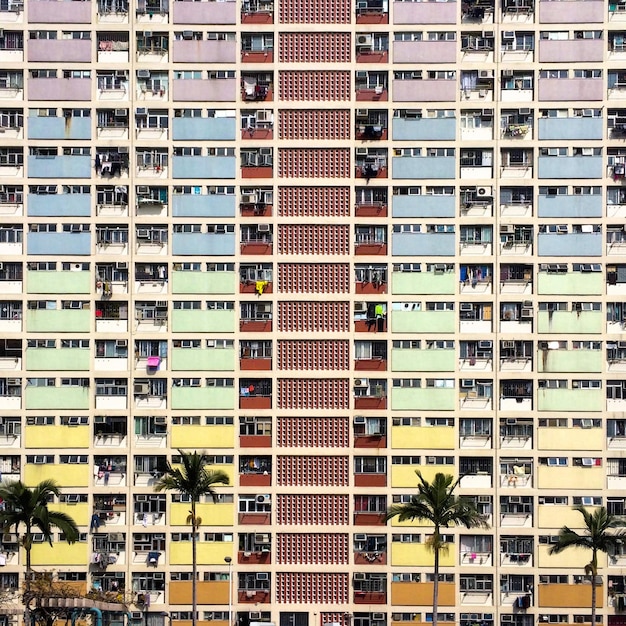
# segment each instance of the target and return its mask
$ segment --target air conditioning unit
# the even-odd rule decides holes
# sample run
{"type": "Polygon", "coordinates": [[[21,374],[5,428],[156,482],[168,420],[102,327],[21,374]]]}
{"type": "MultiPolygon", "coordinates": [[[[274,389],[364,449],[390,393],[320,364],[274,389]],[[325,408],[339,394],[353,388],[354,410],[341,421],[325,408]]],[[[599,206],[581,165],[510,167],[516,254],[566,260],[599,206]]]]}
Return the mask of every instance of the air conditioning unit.
{"type": "Polygon", "coordinates": [[[32,536],[32,541],[35,543],[41,543],[45,541],[45,535],[42,533],[33,533],[32,536]]]}
{"type": "Polygon", "coordinates": [[[354,573],[354,580],[357,581],[365,581],[366,579],[366,575],[365,573],[357,572],[358,573],[354,573]]]}
{"type": "Polygon", "coordinates": [[[478,342],[478,347],[481,349],[491,349],[492,347],[492,341],[490,340],[483,340],[478,342]]]}
{"type": "Polygon", "coordinates": [[[505,78],[509,77],[513,77],[514,73],[513,70],[509,69],[505,70],[503,70],[502,74],[505,78]]]}
{"type": "Polygon", "coordinates": [[[139,228],[141,229],[137,229],[137,237],[141,239],[148,239],[150,234],[149,230],[144,228],[139,228]]]}
{"type": "Polygon", "coordinates": [[[166,301],[157,301],[156,300],[155,305],[157,308],[165,308],[168,306],[168,302],[166,301]]]}
{"type": "Polygon", "coordinates": [[[128,116],[128,112],[127,109],[115,109],[114,113],[115,117],[122,117],[124,118],[128,116]]]}
{"type": "Polygon", "coordinates": [[[477,187],[477,195],[483,197],[488,197],[492,196],[492,187],[488,186],[480,186],[482,187],[477,187]]]}
{"type": "Polygon", "coordinates": [[[511,496],[510,495],[509,500],[510,503],[521,504],[522,501],[521,496],[511,496]]]}
{"type": "Polygon", "coordinates": [[[526,116],[530,115],[531,113],[531,109],[529,108],[523,108],[519,109],[519,115],[526,116]]]}
{"type": "Polygon", "coordinates": [[[138,107],[136,110],[136,115],[139,116],[146,116],[147,114],[147,108],[143,107],[138,107]]]}
{"type": "Polygon", "coordinates": [[[270,539],[270,535],[268,534],[255,534],[254,539],[254,543],[257,544],[265,544],[269,543],[270,539]]]}
{"type": "Polygon", "coordinates": [[[359,156],[367,156],[368,154],[368,149],[366,148],[356,148],[356,155],[359,156]]]}
{"type": "Polygon", "coordinates": [[[515,38],[515,32],[513,31],[504,31],[503,34],[503,40],[514,40],[515,38]]]}
{"type": "Polygon", "coordinates": [[[21,384],[21,379],[19,378],[7,378],[7,385],[10,386],[20,386],[21,384]]]}
{"type": "Polygon", "coordinates": [[[505,224],[507,225],[500,225],[500,233],[503,234],[513,234],[515,230],[515,229],[514,225],[510,224],[505,224]]]}
{"type": "Polygon", "coordinates": [[[186,40],[189,40],[193,38],[193,31],[187,30],[182,32],[182,38],[186,40]]]}
{"type": "Polygon", "coordinates": [[[367,79],[368,75],[368,72],[363,70],[358,70],[355,75],[357,80],[360,79],[367,79]]]}
{"type": "Polygon", "coordinates": [[[271,225],[266,223],[262,224],[259,224],[257,227],[257,231],[260,232],[271,232],[271,225]]]}
{"type": "Polygon", "coordinates": [[[470,312],[474,310],[473,304],[471,303],[461,303],[459,309],[460,307],[460,311],[466,312],[470,312]]]}
{"type": "Polygon", "coordinates": [[[134,386],[134,394],[137,395],[146,395],[149,393],[150,389],[150,384],[147,382],[144,382],[140,383],[135,383],[134,386]]]}
{"type": "Polygon", "coordinates": [[[360,313],[368,311],[367,310],[367,303],[362,301],[357,301],[359,302],[355,302],[355,306],[354,309],[356,313],[360,313]]]}
{"type": "Polygon", "coordinates": [[[119,146],[117,150],[119,154],[128,154],[129,152],[129,147],[127,146],[119,146]]]}
{"type": "Polygon", "coordinates": [[[256,574],[256,580],[262,581],[266,581],[269,580],[269,573],[263,572],[261,572],[256,574]]]}
{"type": "Polygon", "coordinates": [[[533,309],[531,308],[522,308],[521,311],[521,318],[532,318],[533,316],[533,309]]]}
{"type": "Polygon", "coordinates": [[[273,112],[270,110],[260,110],[256,112],[256,120],[259,122],[271,122],[272,120],[273,112]]]}
{"type": "Polygon", "coordinates": [[[366,109],[357,109],[356,112],[356,117],[359,118],[367,118],[368,116],[368,110],[366,109]]]}
{"type": "Polygon", "coordinates": [[[354,424],[364,424],[366,423],[366,419],[365,416],[355,416],[353,422],[354,420],[354,424]]]}
{"type": "Polygon", "coordinates": [[[356,37],[356,42],[357,46],[371,47],[373,43],[373,35],[371,34],[358,34],[356,37]]]}
{"type": "Polygon", "coordinates": [[[482,495],[478,495],[480,496],[477,496],[477,502],[483,504],[490,504],[491,502],[491,496],[482,495]]]}
{"type": "Polygon", "coordinates": [[[130,614],[132,622],[133,621],[139,621],[139,620],[143,621],[143,613],[140,611],[132,611],[130,614]]]}
{"type": "Polygon", "coordinates": [[[489,109],[482,109],[481,114],[481,116],[486,118],[491,117],[493,117],[494,113],[494,110],[491,108],[487,108],[489,109]]]}
{"type": "Polygon", "coordinates": [[[97,424],[106,424],[107,420],[107,417],[105,416],[95,416],[94,419],[94,423],[97,424]]]}
{"type": "Polygon", "coordinates": [[[150,78],[150,70],[142,69],[137,71],[137,77],[140,78],[150,78]]]}
{"type": "Polygon", "coordinates": [[[140,185],[142,186],[137,186],[136,190],[137,194],[141,195],[148,194],[149,192],[149,187],[144,185],[140,185]]]}
{"type": "Polygon", "coordinates": [[[479,78],[484,79],[493,78],[493,70],[480,70],[479,73],[479,78]]]}
{"type": "Polygon", "coordinates": [[[380,621],[385,619],[385,613],[376,612],[378,613],[372,613],[372,619],[375,620],[380,621]]]}
{"type": "Polygon", "coordinates": [[[252,193],[250,194],[242,194],[241,199],[241,203],[244,204],[257,204],[258,200],[258,198],[257,194],[252,193]]]}
{"type": "Polygon", "coordinates": [[[473,379],[462,379],[461,382],[461,387],[464,388],[473,388],[475,385],[475,380],[473,379]]]}
{"type": "Polygon", "coordinates": [[[109,534],[109,541],[112,542],[120,542],[124,541],[124,537],[123,533],[113,533],[109,534]]]}
{"type": "Polygon", "coordinates": [[[259,611],[249,612],[249,619],[252,620],[258,620],[260,619],[262,614],[259,611]]]}
{"type": "Polygon", "coordinates": [[[127,270],[128,268],[128,262],[116,262],[115,267],[119,270],[127,270]]]}
{"type": "Polygon", "coordinates": [[[369,385],[369,380],[367,379],[355,379],[354,381],[354,385],[352,385],[356,388],[367,388],[369,385]]]}
{"type": "Polygon", "coordinates": [[[167,423],[167,417],[165,416],[155,416],[154,419],[154,423],[157,425],[166,425],[167,423]]]}
{"type": "Polygon", "coordinates": [[[501,621],[504,622],[510,623],[514,621],[514,615],[512,614],[502,614],[501,617],[501,621]]]}
{"type": "Polygon", "coordinates": [[[366,541],[368,537],[367,534],[359,533],[358,533],[354,535],[354,541],[360,542],[365,541],[366,541]]]}
{"type": "Polygon", "coordinates": [[[271,496],[268,494],[262,494],[256,496],[256,502],[259,504],[270,504],[271,502],[271,496]]]}

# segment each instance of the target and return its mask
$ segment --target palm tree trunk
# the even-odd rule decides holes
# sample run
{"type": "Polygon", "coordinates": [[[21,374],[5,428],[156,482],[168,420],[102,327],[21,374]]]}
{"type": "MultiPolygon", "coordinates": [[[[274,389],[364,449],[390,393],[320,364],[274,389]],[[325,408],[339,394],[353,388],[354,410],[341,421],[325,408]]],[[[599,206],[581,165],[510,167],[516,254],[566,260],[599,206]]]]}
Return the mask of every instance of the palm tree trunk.
{"type": "Polygon", "coordinates": [[[437,626],[438,620],[438,607],[439,585],[440,550],[441,548],[439,542],[439,529],[435,527],[435,540],[436,542],[434,548],[434,570],[433,593],[433,607],[432,626],[437,626]]]}
{"type": "Polygon", "coordinates": [[[596,622],[596,614],[597,610],[596,603],[597,605],[596,594],[597,564],[597,554],[595,550],[594,550],[591,563],[591,614],[592,626],[595,626],[596,622]]]}
{"type": "Polygon", "coordinates": [[[197,622],[197,557],[196,534],[196,529],[197,525],[196,520],[196,506],[195,501],[192,497],[191,509],[192,521],[192,626],[196,626],[197,622]]]}

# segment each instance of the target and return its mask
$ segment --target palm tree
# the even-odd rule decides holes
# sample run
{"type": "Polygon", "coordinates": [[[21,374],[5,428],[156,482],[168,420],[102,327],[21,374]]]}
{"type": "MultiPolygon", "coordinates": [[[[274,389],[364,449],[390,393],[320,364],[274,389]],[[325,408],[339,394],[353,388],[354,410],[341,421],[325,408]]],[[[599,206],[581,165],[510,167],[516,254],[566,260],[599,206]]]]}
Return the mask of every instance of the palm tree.
{"type": "Polygon", "coordinates": [[[434,527],[434,531],[428,541],[428,545],[434,554],[433,609],[432,626],[437,626],[438,620],[438,609],[440,554],[448,548],[441,535],[441,529],[461,525],[467,528],[487,528],[488,526],[484,516],[478,513],[474,504],[471,500],[455,496],[454,491],[459,483],[460,478],[455,481],[453,476],[437,472],[432,482],[428,482],[417,469],[416,473],[419,480],[418,493],[411,497],[410,503],[390,506],[386,515],[386,520],[397,517],[399,521],[415,520],[431,523],[434,527]]]}
{"type": "Polygon", "coordinates": [[[79,530],[74,520],[66,513],[49,510],[48,506],[51,499],[60,495],[60,488],[54,480],[44,480],[34,487],[30,488],[20,481],[5,482],[0,484],[0,498],[4,504],[4,508],[0,512],[0,528],[5,532],[14,531],[25,551],[26,559],[26,591],[29,590],[32,573],[31,560],[31,554],[33,539],[33,530],[40,532],[52,547],[52,531],[55,527],[60,530],[69,544],[76,542],[79,536],[79,530]]]}
{"type": "Polygon", "coordinates": [[[580,534],[564,525],[560,530],[557,543],[550,548],[549,554],[558,554],[570,548],[580,548],[591,550],[591,561],[585,567],[585,573],[591,576],[591,598],[592,624],[596,624],[596,599],[598,564],[598,552],[608,553],[616,549],[617,545],[622,542],[623,530],[615,530],[626,527],[626,521],[609,513],[605,507],[598,507],[591,514],[582,504],[572,508],[583,516],[584,522],[584,532],[580,534]]]}
{"type": "Polygon", "coordinates": [[[219,484],[224,485],[229,485],[229,477],[224,471],[207,469],[209,459],[204,452],[187,452],[178,449],[181,459],[181,467],[173,466],[168,462],[164,474],[156,483],[154,487],[155,491],[175,491],[190,498],[191,502],[191,508],[186,522],[192,526],[191,540],[192,544],[192,626],[196,626],[197,620],[197,576],[196,533],[202,523],[202,519],[196,515],[196,505],[202,496],[207,495],[212,496],[214,502],[218,500],[214,487],[219,484]]]}

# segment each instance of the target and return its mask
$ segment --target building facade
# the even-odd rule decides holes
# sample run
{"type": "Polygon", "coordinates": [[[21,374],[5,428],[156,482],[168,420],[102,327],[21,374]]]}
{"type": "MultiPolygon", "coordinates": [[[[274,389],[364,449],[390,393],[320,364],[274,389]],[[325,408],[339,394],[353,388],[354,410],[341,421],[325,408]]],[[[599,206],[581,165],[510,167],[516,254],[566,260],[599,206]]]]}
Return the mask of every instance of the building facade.
{"type": "MultiPolygon", "coordinates": [[[[81,588],[133,592],[134,612],[148,626],[187,626],[191,618],[189,504],[175,494],[155,494],[151,486],[180,449],[204,449],[231,478],[216,502],[202,502],[198,551],[201,624],[270,621],[281,626],[399,626],[431,622],[432,562],[426,525],[382,521],[386,510],[415,493],[417,468],[429,479],[438,471],[462,476],[459,493],[473,498],[492,526],[486,530],[451,529],[442,571],[439,622],[472,626],[591,623],[586,553],[547,554],[561,525],[580,525],[572,505],[605,506],[614,514],[626,515],[626,4],[621,0],[482,0],[422,2],[392,0],[94,1],[0,0],[0,468],[3,480],[55,478],[64,495],[50,506],[70,513],[82,527],[78,544],[49,546],[36,537],[33,565],[81,588]]],[[[598,607],[604,625],[624,626],[626,552],[602,556],[598,607]]],[[[0,586],[18,588],[25,564],[13,536],[3,535],[0,586]]],[[[4,615],[0,624],[18,625],[19,615],[4,615]]]]}

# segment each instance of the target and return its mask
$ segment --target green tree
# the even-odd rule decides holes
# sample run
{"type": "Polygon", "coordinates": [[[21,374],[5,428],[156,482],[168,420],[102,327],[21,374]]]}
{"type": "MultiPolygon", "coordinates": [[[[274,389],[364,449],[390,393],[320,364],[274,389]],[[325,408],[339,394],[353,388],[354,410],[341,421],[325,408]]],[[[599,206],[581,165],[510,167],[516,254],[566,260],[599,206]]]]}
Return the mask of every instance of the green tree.
{"type": "Polygon", "coordinates": [[[48,505],[52,498],[60,496],[60,488],[54,480],[44,480],[34,487],[30,488],[20,481],[5,482],[0,484],[0,498],[4,504],[4,508],[0,513],[0,527],[5,532],[14,532],[25,551],[27,582],[31,576],[32,571],[31,562],[31,554],[34,530],[42,534],[52,547],[52,532],[55,528],[61,531],[69,544],[76,542],[79,536],[79,530],[74,520],[66,513],[49,510],[48,505]]]}
{"type": "Polygon", "coordinates": [[[558,554],[572,548],[581,548],[591,551],[591,561],[584,567],[585,573],[591,577],[591,600],[592,624],[596,624],[596,600],[598,565],[598,552],[606,553],[613,552],[621,541],[624,531],[619,529],[626,527],[626,521],[608,513],[605,507],[599,507],[590,513],[584,506],[580,505],[573,508],[583,516],[584,524],[584,532],[580,534],[564,525],[560,530],[557,543],[550,548],[549,554],[558,554]]]}
{"type": "Polygon", "coordinates": [[[464,526],[468,528],[488,528],[485,517],[478,512],[473,502],[462,497],[455,496],[454,491],[459,484],[460,478],[455,481],[453,476],[437,472],[432,482],[428,482],[422,475],[420,471],[415,471],[419,480],[417,494],[412,496],[410,501],[406,504],[390,506],[386,515],[386,521],[397,517],[399,521],[413,521],[426,522],[433,525],[433,532],[427,543],[434,554],[433,611],[432,626],[437,626],[438,620],[440,555],[447,549],[447,545],[441,534],[441,530],[453,526],[464,526]]]}
{"type": "Polygon", "coordinates": [[[154,487],[155,491],[174,491],[189,497],[191,501],[191,508],[186,522],[192,526],[191,538],[192,542],[192,626],[196,626],[197,620],[197,531],[203,522],[196,512],[196,505],[202,496],[208,495],[212,496],[214,502],[218,499],[215,490],[215,485],[229,485],[229,477],[224,471],[206,469],[209,464],[207,455],[203,452],[187,452],[178,449],[181,459],[180,466],[167,463],[164,474],[156,483],[154,487]]]}

